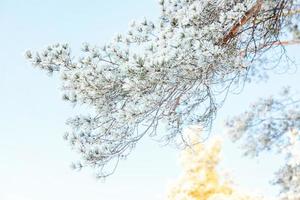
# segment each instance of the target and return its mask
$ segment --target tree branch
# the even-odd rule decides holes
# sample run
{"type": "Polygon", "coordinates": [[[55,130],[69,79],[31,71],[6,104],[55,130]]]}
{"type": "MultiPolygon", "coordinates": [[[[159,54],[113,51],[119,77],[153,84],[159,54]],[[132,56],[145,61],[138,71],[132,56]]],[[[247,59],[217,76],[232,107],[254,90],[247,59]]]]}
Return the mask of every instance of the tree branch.
{"type": "Polygon", "coordinates": [[[257,15],[257,14],[260,10],[263,3],[263,0],[257,0],[256,4],[249,10],[248,10],[242,18],[237,22],[236,22],[230,30],[228,34],[226,34],[222,40],[222,43],[225,44],[237,34],[240,28],[241,27],[249,21],[253,16],[257,15]]]}

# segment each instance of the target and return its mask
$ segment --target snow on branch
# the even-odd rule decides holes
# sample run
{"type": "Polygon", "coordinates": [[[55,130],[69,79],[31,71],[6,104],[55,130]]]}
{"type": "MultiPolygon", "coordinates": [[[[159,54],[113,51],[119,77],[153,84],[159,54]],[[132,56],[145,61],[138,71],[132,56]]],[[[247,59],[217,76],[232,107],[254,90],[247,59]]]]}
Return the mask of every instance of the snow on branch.
{"type": "Polygon", "coordinates": [[[79,115],[67,120],[71,130],[64,136],[82,157],[82,162],[76,165],[77,167],[88,166],[95,168],[99,177],[104,177],[112,173],[115,168],[113,163],[118,163],[119,159],[126,157],[144,135],[157,135],[157,128],[165,123],[168,131],[161,135],[165,142],[180,138],[183,127],[193,124],[199,124],[206,128],[210,127],[220,105],[217,96],[220,92],[226,93],[232,84],[246,77],[253,61],[255,56],[265,51],[274,43],[279,42],[279,37],[291,23],[294,15],[282,15],[294,9],[294,1],[290,0],[273,1],[235,0],[160,0],[161,15],[155,23],[146,19],[139,22],[133,21],[127,34],[118,34],[114,40],[101,47],[84,44],[82,50],[83,54],[77,61],[72,54],[70,47],[66,44],[51,45],[43,51],[34,53],[27,51],[26,56],[33,65],[50,73],[59,72],[62,79],[63,99],[74,104],[83,104],[93,109],[90,116],[79,115]]]}

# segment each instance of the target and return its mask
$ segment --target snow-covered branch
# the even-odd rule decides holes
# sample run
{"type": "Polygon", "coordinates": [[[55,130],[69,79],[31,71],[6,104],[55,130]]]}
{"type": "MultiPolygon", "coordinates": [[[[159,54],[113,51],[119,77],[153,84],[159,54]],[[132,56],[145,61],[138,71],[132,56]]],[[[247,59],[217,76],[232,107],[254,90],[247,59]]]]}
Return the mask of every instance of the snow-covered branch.
{"type": "Polygon", "coordinates": [[[82,156],[82,163],[75,166],[91,166],[98,170],[98,176],[103,177],[111,173],[112,166],[105,168],[108,163],[117,163],[119,159],[126,157],[145,134],[156,135],[158,126],[164,126],[161,122],[166,121],[168,132],[161,134],[165,141],[170,141],[180,136],[183,128],[192,124],[200,124],[204,127],[209,128],[221,103],[217,97],[221,90],[227,92],[232,84],[246,78],[252,62],[257,55],[269,49],[270,45],[279,41],[280,35],[290,23],[294,15],[282,15],[293,9],[294,0],[267,1],[205,0],[160,0],[161,15],[157,21],[153,22],[146,19],[139,22],[133,22],[127,34],[120,34],[112,41],[101,47],[84,44],[82,49],[83,55],[77,61],[71,53],[70,47],[66,44],[51,45],[43,51],[34,53],[27,51],[26,56],[33,65],[48,72],[59,72],[61,76],[64,94],[63,99],[75,104],[83,104],[89,106],[92,111],[90,116],[76,116],[68,120],[70,130],[65,137],[70,143],[82,156]]]}

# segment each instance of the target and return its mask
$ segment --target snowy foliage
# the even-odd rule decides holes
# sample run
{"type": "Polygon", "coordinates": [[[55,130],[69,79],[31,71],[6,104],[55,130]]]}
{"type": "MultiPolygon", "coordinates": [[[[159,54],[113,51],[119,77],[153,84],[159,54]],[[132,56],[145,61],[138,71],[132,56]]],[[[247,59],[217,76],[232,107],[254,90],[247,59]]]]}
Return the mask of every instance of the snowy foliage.
{"type": "Polygon", "coordinates": [[[291,95],[288,89],[284,89],[280,97],[270,97],[266,99],[262,99],[252,105],[249,110],[242,114],[231,119],[227,124],[229,128],[228,133],[233,141],[243,141],[242,148],[245,152],[245,155],[257,156],[262,152],[268,150],[272,150],[280,154],[285,156],[286,160],[285,164],[277,171],[275,179],[272,183],[279,185],[281,189],[280,198],[284,200],[298,200],[300,197],[300,137],[299,133],[300,127],[300,101],[291,95]]]}
{"type": "Polygon", "coordinates": [[[287,134],[292,129],[300,130],[300,101],[291,95],[290,94],[289,89],[284,89],[279,97],[272,97],[261,99],[250,106],[249,110],[227,121],[228,133],[230,137],[233,141],[243,141],[242,147],[246,155],[257,156],[261,151],[275,150],[278,152],[282,152],[289,143],[289,138],[287,134]]]}
{"type": "Polygon", "coordinates": [[[289,142],[284,151],[286,155],[287,159],[287,163],[276,173],[276,179],[274,183],[280,185],[281,189],[281,199],[286,200],[298,200],[300,197],[300,138],[299,131],[295,130],[292,130],[287,133],[286,133],[289,140],[289,142]]]}
{"type": "Polygon", "coordinates": [[[157,128],[162,120],[167,122],[168,132],[162,137],[169,141],[179,136],[183,128],[191,124],[200,124],[204,127],[210,126],[220,104],[217,100],[216,95],[227,91],[233,83],[246,78],[251,67],[251,63],[255,58],[268,49],[279,40],[279,36],[290,23],[292,16],[285,15],[293,8],[295,1],[290,0],[268,1],[254,0],[239,1],[233,0],[160,0],[161,15],[157,21],[153,22],[146,19],[132,23],[127,34],[120,34],[112,41],[101,47],[85,44],[82,49],[83,55],[77,61],[72,54],[68,44],[49,45],[44,51],[34,53],[30,51],[25,52],[27,59],[35,66],[50,73],[59,72],[61,76],[64,94],[63,99],[75,104],[83,104],[88,106],[93,110],[90,116],[76,116],[68,120],[71,129],[65,137],[82,157],[82,162],[74,167],[90,166],[96,168],[99,177],[104,177],[113,172],[114,167],[108,167],[108,171],[104,169],[107,164],[125,157],[145,134],[156,135],[157,128]]]}

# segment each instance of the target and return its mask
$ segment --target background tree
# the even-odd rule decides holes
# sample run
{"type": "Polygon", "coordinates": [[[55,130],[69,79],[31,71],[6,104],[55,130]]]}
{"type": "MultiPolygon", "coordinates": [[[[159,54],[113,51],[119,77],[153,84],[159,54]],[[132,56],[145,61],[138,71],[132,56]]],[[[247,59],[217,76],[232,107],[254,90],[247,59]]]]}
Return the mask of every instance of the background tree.
{"type": "MultiPolygon", "coordinates": [[[[71,53],[71,48],[66,44],[49,45],[44,51],[34,53],[27,51],[26,56],[33,65],[50,73],[59,72],[62,78],[63,99],[77,105],[87,105],[90,109],[90,115],[79,115],[68,120],[69,130],[65,137],[81,156],[83,161],[73,166],[77,168],[88,166],[95,168],[99,177],[104,177],[114,172],[115,167],[119,160],[127,156],[141,138],[147,134],[152,136],[157,135],[157,128],[166,126],[168,130],[162,136],[163,141],[170,141],[181,137],[182,129],[188,125],[195,124],[200,124],[205,128],[209,129],[218,109],[232,86],[241,86],[248,79],[251,74],[259,78],[264,71],[261,66],[256,68],[265,52],[276,46],[282,51],[282,44],[290,44],[290,42],[283,42],[279,39],[283,34],[292,29],[297,33],[296,21],[298,1],[288,0],[271,1],[253,0],[241,1],[229,0],[225,1],[193,0],[161,0],[161,15],[157,21],[153,22],[146,19],[139,22],[133,22],[127,34],[117,35],[115,39],[102,47],[84,44],[82,49],[84,53],[77,61],[71,53]]],[[[291,42],[297,43],[298,39],[291,42]]]]}
{"type": "Polygon", "coordinates": [[[233,200],[258,200],[264,198],[250,194],[246,194],[236,187],[229,178],[229,177],[219,172],[217,168],[220,161],[221,141],[216,138],[209,138],[208,144],[199,143],[199,136],[201,132],[201,128],[197,127],[191,127],[185,131],[185,135],[190,144],[194,144],[192,148],[187,148],[182,151],[180,159],[183,167],[183,173],[179,179],[173,184],[168,192],[167,197],[168,200],[233,200]]]}
{"type": "Polygon", "coordinates": [[[250,109],[238,116],[234,117],[228,121],[227,125],[230,138],[235,142],[242,142],[242,148],[245,156],[258,156],[263,152],[269,151],[277,153],[284,156],[286,160],[283,166],[280,167],[274,178],[273,183],[280,186],[281,190],[281,198],[287,200],[295,200],[300,198],[300,137],[299,133],[300,123],[300,102],[297,94],[292,94],[288,88],[287,88],[282,91],[280,95],[276,97],[272,96],[268,98],[261,99],[250,106],[250,109]]]}

